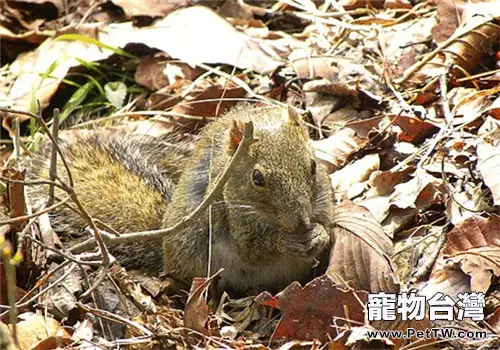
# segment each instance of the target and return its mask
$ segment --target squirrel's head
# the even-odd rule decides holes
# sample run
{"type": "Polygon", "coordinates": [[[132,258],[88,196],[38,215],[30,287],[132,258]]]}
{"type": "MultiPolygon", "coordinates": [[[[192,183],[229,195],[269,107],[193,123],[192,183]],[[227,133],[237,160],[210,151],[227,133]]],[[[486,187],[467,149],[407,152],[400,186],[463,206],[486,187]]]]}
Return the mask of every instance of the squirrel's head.
{"type": "MultiPolygon", "coordinates": [[[[274,227],[285,230],[290,233],[299,233],[307,231],[313,222],[313,212],[316,202],[322,195],[318,193],[317,180],[317,174],[318,168],[306,129],[301,123],[300,117],[292,108],[287,109],[264,109],[260,112],[249,114],[246,119],[251,120],[254,124],[254,134],[258,140],[249,147],[248,151],[236,166],[234,172],[227,183],[224,192],[225,201],[233,208],[244,215],[248,214],[252,220],[259,220],[268,227],[274,227]]],[[[235,152],[242,138],[244,125],[242,121],[234,121],[229,132],[229,154],[235,152]]]]}

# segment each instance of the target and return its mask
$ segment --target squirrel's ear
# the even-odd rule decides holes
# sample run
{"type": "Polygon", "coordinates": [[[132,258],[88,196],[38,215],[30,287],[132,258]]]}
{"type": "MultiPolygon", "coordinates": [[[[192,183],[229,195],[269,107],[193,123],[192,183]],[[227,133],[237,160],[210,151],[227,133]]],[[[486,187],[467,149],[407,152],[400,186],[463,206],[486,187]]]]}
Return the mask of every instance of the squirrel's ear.
{"type": "Polygon", "coordinates": [[[299,126],[301,121],[301,118],[298,112],[291,106],[289,104],[287,108],[282,110],[282,114],[287,122],[292,124],[293,125],[299,126]]]}
{"type": "Polygon", "coordinates": [[[236,150],[241,142],[243,138],[244,134],[244,129],[245,127],[243,122],[241,121],[233,120],[229,133],[229,138],[228,151],[229,155],[233,155],[236,150]]]}

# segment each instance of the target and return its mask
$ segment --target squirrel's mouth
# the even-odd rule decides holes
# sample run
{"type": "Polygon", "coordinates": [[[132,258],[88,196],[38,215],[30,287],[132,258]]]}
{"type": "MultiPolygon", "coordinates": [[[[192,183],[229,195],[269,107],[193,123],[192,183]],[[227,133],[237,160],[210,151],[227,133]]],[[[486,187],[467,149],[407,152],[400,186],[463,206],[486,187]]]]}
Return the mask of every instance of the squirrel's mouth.
{"type": "Polygon", "coordinates": [[[315,229],[317,225],[316,223],[311,223],[309,224],[300,224],[296,229],[291,232],[289,232],[289,234],[296,235],[306,235],[315,229]]]}

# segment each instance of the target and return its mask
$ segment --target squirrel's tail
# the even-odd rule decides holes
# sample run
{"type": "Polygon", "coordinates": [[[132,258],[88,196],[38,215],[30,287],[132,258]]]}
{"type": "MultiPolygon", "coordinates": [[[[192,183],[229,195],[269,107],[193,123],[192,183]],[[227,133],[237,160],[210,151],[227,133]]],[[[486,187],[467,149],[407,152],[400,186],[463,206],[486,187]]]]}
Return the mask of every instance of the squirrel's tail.
{"type": "MultiPolygon", "coordinates": [[[[151,230],[160,228],[165,207],[171,196],[176,182],[182,170],[182,165],[190,153],[187,144],[170,142],[170,140],[140,135],[121,135],[107,131],[94,131],[81,132],[75,137],[61,137],[58,143],[67,162],[73,179],[75,192],[79,200],[92,218],[97,219],[120,233],[151,230]]],[[[111,252],[124,267],[158,270],[162,267],[161,242],[139,242],[134,245],[111,247],[111,252]]],[[[59,207],[50,214],[52,224],[63,240],[71,238],[86,238],[84,228],[89,225],[75,210],[75,204],[70,203],[59,207]]],[[[47,142],[40,153],[32,158],[28,168],[28,179],[48,179],[50,163],[50,142],[47,142]]],[[[29,195],[35,205],[40,205],[47,198],[48,186],[29,187],[29,195]]],[[[59,158],[57,166],[57,176],[68,185],[68,177],[64,166],[59,158]]],[[[56,199],[61,200],[67,195],[63,190],[56,189],[56,199]]]]}

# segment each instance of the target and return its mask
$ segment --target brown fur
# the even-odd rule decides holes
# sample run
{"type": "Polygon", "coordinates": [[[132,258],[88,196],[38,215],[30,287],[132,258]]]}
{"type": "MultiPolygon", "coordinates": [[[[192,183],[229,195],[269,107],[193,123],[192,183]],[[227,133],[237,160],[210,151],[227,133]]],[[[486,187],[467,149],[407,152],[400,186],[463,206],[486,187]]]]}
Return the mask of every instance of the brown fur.
{"type": "MultiPolygon", "coordinates": [[[[85,208],[93,218],[100,220],[121,233],[140,231],[160,228],[163,214],[180,172],[180,164],[186,150],[181,146],[163,147],[161,140],[143,136],[126,136],[114,135],[104,131],[93,131],[69,138],[62,138],[60,146],[69,165],[73,179],[75,192],[85,208]]],[[[142,242],[134,246],[122,246],[112,247],[111,252],[126,268],[141,268],[158,272],[162,263],[160,242],[142,242]],[[130,254],[140,249],[141,254],[130,254]]],[[[83,218],[66,205],[51,213],[52,223],[57,232],[60,232],[63,239],[85,236],[83,230],[88,224],[83,218]]],[[[44,149],[31,163],[29,179],[49,178],[49,143],[44,149]]],[[[38,206],[45,200],[48,189],[30,188],[30,194],[38,206]]],[[[67,184],[68,180],[62,162],[58,161],[58,174],[67,184]]],[[[66,195],[63,190],[56,190],[56,196],[61,199],[66,195]]]]}
{"type": "MultiPolygon", "coordinates": [[[[220,196],[212,206],[212,273],[224,267],[219,287],[219,291],[226,290],[239,294],[255,293],[263,290],[276,291],[295,280],[306,281],[312,277],[315,258],[328,245],[329,239],[326,229],[330,226],[329,217],[331,202],[331,191],[328,177],[324,169],[319,166],[315,177],[311,173],[314,157],[305,128],[297,123],[296,119],[284,120],[281,109],[244,106],[234,110],[206,127],[198,144],[181,177],[171,202],[167,208],[164,226],[170,226],[196,208],[223,170],[235,149],[234,144],[238,132],[233,129],[242,123],[250,120],[254,122],[255,135],[260,140],[251,146],[249,151],[235,167],[220,196]],[[262,188],[255,187],[251,181],[252,169],[260,169],[268,183],[262,188]]],[[[204,276],[207,272],[209,243],[208,213],[182,231],[163,240],[165,270],[189,281],[196,276],[204,276]]]]}
{"type": "MultiPolygon", "coordinates": [[[[125,267],[159,270],[163,256],[163,270],[189,282],[193,277],[207,275],[209,249],[211,249],[211,272],[224,268],[217,291],[226,290],[234,294],[256,293],[263,290],[275,292],[295,280],[305,282],[312,278],[316,260],[329,244],[330,213],[332,204],[330,181],[324,168],[315,164],[306,128],[300,124],[299,118],[278,108],[262,108],[245,105],[232,111],[205,127],[192,155],[182,146],[173,146],[156,139],[139,139],[127,136],[123,137],[95,131],[71,141],[61,142],[75,181],[75,190],[83,204],[92,216],[105,222],[120,232],[140,231],[172,226],[195,209],[213,186],[240,142],[244,122],[253,121],[255,134],[258,139],[235,166],[220,195],[211,206],[212,241],[209,243],[209,215],[208,211],[181,231],[163,238],[163,251],[159,242],[139,242],[132,246],[114,246],[111,252],[125,267]],[[259,170],[265,181],[265,187],[255,186],[252,180],[253,169],[259,170]]],[[[87,224],[67,207],[52,213],[53,226],[66,237],[78,235],[87,224]]],[[[48,177],[48,148],[31,163],[35,171],[30,178],[48,177]]],[[[40,203],[46,192],[39,189],[31,193],[40,203]]],[[[58,174],[64,174],[64,168],[59,163],[58,174]]],[[[58,197],[65,195],[58,190],[58,197]]]]}

